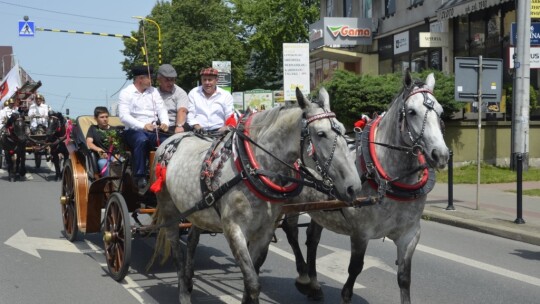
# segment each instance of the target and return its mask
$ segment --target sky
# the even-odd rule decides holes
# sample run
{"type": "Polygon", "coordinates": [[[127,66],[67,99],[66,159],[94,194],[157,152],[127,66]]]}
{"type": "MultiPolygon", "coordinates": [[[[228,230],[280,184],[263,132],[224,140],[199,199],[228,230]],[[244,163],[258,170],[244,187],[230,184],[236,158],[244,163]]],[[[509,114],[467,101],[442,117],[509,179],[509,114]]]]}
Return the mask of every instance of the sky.
{"type": "MultiPolygon", "coordinates": [[[[41,80],[42,85],[38,91],[44,95],[46,102],[56,111],[66,112],[69,108],[71,118],[81,115],[93,115],[93,111],[96,106],[110,106],[118,101],[118,91],[132,82],[122,70],[121,63],[124,59],[122,51],[125,47],[121,38],[101,36],[41,31],[36,31],[34,37],[19,37],[18,23],[26,16],[35,23],[35,28],[70,30],[128,35],[137,30],[139,20],[131,17],[149,15],[157,0],[96,0],[90,1],[56,0],[0,0],[0,46],[12,46],[15,59],[30,75],[36,81],[41,80]]],[[[158,51],[149,49],[149,56],[158,51]]]]}

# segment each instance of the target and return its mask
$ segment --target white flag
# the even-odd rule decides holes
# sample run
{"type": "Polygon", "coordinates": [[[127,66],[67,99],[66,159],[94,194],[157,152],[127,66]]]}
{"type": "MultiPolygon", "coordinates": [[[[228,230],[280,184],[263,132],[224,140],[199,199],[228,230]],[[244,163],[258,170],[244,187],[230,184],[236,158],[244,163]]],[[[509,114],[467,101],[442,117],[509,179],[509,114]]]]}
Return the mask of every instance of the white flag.
{"type": "Polygon", "coordinates": [[[17,63],[10,71],[6,76],[4,80],[0,85],[0,98],[1,102],[0,105],[3,106],[5,100],[9,99],[21,86],[19,71],[19,67],[17,63]]]}

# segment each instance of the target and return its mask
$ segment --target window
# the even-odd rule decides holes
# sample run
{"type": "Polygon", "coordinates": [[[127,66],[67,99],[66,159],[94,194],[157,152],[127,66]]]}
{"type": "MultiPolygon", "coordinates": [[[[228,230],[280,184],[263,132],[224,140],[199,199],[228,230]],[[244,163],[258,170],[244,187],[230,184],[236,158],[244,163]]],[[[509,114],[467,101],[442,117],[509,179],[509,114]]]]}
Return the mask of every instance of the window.
{"type": "Polygon", "coordinates": [[[372,18],[372,0],[364,0],[363,3],[363,17],[366,18],[372,18]]]}
{"type": "Polygon", "coordinates": [[[344,9],[343,16],[346,17],[351,17],[352,15],[352,0],[343,0],[343,5],[344,9]]]}
{"type": "Polygon", "coordinates": [[[385,0],[385,16],[390,16],[395,14],[396,10],[396,0],[385,0]]]}
{"type": "Polygon", "coordinates": [[[326,17],[333,17],[334,1],[332,0],[326,0],[326,17]]]}

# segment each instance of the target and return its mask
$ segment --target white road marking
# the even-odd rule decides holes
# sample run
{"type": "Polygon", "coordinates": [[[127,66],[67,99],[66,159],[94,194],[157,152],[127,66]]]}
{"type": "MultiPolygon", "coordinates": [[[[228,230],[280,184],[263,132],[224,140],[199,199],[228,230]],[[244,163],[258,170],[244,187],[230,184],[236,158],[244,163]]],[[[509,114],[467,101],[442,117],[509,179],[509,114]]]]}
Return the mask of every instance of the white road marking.
{"type": "Polygon", "coordinates": [[[5,244],[39,258],[41,257],[37,250],[41,250],[56,251],[74,253],[80,253],[80,251],[75,245],[64,239],[53,239],[47,238],[31,237],[27,236],[23,229],[21,229],[6,241],[3,243],[5,244]]]}
{"type": "Polygon", "coordinates": [[[520,281],[526,283],[540,287],[540,278],[534,277],[520,273],[496,266],[471,259],[458,255],[442,251],[437,249],[422,245],[418,244],[417,246],[417,250],[430,254],[453,261],[462,264],[475,268],[493,273],[502,276],[520,281]]]}

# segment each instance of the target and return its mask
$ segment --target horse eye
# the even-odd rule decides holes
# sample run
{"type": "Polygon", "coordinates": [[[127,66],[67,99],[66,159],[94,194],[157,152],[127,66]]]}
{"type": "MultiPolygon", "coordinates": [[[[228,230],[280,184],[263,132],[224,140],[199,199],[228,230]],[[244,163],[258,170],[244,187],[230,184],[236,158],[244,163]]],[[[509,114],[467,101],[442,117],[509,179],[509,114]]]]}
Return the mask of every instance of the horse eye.
{"type": "Polygon", "coordinates": [[[409,109],[408,112],[408,114],[412,116],[416,115],[416,111],[411,109],[409,109]]]}
{"type": "Polygon", "coordinates": [[[326,138],[327,137],[325,132],[323,131],[319,131],[318,130],[317,135],[322,138],[326,138]]]}

